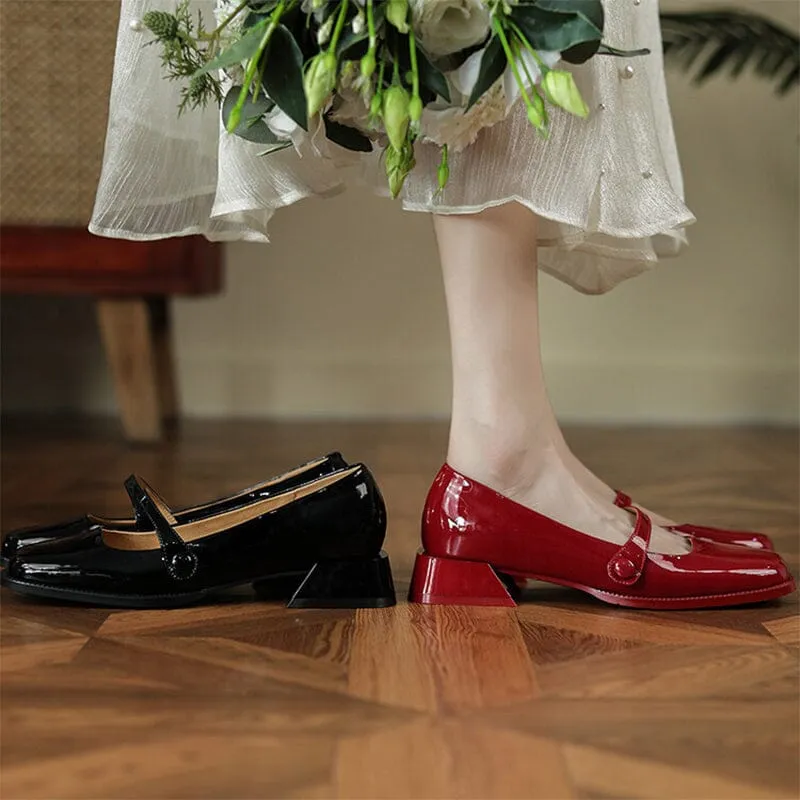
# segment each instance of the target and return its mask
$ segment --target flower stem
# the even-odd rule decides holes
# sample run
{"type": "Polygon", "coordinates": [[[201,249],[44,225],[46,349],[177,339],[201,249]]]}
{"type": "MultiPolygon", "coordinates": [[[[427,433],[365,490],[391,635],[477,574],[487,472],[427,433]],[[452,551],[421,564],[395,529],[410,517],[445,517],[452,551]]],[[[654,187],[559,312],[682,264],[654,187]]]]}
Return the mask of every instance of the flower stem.
{"type": "Polygon", "coordinates": [[[419,97],[419,75],[417,55],[416,41],[413,27],[409,26],[409,51],[412,76],[412,93],[414,97],[419,97]]]}
{"type": "Polygon", "coordinates": [[[516,57],[521,65],[527,79],[531,87],[531,92],[536,92],[535,82],[532,76],[525,60],[520,57],[520,43],[515,39],[511,44],[516,57]]]}
{"type": "Polygon", "coordinates": [[[328,51],[335,54],[336,48],[343,29],[347,11],[349,4],[349,0],[342,0],[339,11],[339,13],[331,39],[328,51]]]}
{"type": "Polygon", "coordinates": [[[286,8],[287,0],[280,0],[272,14],[269,24],[262,38],[257,51],[250,60],[236,104],[232,110],[225,128],[230,134],[237,128],[241,119],[241,114],[255,76],[262,55],[279,23],[280,19],[286,8]]]}
{"type": "Polygon", "coordinates": [[[367,21],[369,36],[369,47],[373,52],[377,46],[377,36],[374,17],[374,0],[367,0],[366,12],[367,14],[367,21]]]}
{"type": "Polygon", "coordinates": [[[379,91],[383,91],[383,88],[386,63],[384,59],[381,59],[379,66],[377,89],[379,91]]]}
{"type": "Polygon", "coordinates": [[[520,89],[521,95],[527,107],[531,107],[532,104],[516,63],[516,59],[509,43],[502,23],[498,17],[494,16],[492,19],[492,24],[497,34],[506,55],[507,61],[511,69],[515,79],[520,89]]]}
{"type": "Polygon", "coordinates": [[[537,51],[532,46],[524,33],[514,21],[509,19],[509,24],[516,36],[524,46],[533,56],[542,72],[543,75],[550,71],[550,69],[544,62],[537,51]]]}

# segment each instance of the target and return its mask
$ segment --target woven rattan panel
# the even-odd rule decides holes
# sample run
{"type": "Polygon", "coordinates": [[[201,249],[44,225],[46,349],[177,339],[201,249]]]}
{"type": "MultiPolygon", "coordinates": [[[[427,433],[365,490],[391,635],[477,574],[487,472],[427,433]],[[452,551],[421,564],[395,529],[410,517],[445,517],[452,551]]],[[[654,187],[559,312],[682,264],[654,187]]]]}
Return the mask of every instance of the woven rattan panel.
{"type": "Polygon", "coordinates": [[[3,224],[70,225],[85,227],[90,218],[102,160],[120,0],[0,0],[0,220],[3,224]]]}

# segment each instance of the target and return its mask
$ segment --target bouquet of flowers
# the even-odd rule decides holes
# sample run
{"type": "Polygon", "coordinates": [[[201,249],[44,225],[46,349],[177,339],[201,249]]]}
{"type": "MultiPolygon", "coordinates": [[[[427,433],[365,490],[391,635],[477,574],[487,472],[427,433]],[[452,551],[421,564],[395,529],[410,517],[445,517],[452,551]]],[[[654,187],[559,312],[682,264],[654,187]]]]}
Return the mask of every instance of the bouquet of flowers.
{"type": "Polygon", "coordinates": [[[531,124],[545,137],[549,127],[549,104],[584,118],[589,112],[569,69],[556,66],[582,63],[597,55],[635,56],[649,51],[620,51],[603,43],[604,15],[602,0],[217,0],[215,28],[208,30],[201,15],[194,21],[188,0],[181,0],[173,13],[151,9],[133,27],[151,31],[160,47],[167,78],[185,80],[179,112],[214,101],[221,106],[222,119],[228,133],[265,145],[262,156],[310,140],[318,154],[326,141],[360,153],[381,148],[391,194],[396,198],[415,163],[415,142],[431,142],[442,148],[437,183],[443,189],[449,177],[448,153],[462,150],[474,142],[481,130],[505,119],[514,105],[523,102],[531,124]]]}

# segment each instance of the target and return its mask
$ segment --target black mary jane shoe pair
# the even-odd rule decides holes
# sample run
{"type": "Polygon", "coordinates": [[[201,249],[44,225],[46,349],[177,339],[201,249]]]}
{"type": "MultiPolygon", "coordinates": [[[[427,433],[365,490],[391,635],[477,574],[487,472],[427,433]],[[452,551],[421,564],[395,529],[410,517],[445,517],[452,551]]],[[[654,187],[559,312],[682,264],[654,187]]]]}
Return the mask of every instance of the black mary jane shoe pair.
{"type": "Polygon", "coordinates": [[[9,534],[3,544],[3,584],[21,594],[107,606],[134,608],[166,608],[198,603],[225,589],[251,583],[259,594],[287,599],[289,608],[386,607],[396,603],[388,557],[381,550],[386,530],[385,504],[373,476],[363,464],[348,465],[339,453],[333,453],[235,495],[175,512],[142,480],[133,475],[124,482],[135,511],[132,519],[104,519],[90,515],[61,525],[23,530],[9,534]]]}

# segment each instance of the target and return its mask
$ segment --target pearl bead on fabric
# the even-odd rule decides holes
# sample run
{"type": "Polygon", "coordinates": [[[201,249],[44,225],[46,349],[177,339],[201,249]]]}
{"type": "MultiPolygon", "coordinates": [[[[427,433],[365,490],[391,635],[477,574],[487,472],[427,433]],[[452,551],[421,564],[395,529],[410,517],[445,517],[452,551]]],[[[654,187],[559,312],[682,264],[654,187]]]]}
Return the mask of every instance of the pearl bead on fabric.
{"type": "Polygon", "coordinates": [[[635,75],[635,69],[632,65],[627,65],[621,72],[622,78],[627,79],[632,79],[635,75]]]}
{"type": "Polygon", "coordinates": [[[134,18],[129,21],[129,27],[131,31],[138,32],[142,32],[145,27],[141,19],[134,18]]]}

